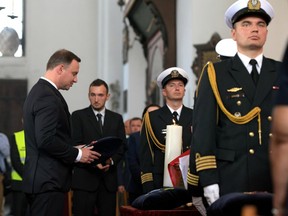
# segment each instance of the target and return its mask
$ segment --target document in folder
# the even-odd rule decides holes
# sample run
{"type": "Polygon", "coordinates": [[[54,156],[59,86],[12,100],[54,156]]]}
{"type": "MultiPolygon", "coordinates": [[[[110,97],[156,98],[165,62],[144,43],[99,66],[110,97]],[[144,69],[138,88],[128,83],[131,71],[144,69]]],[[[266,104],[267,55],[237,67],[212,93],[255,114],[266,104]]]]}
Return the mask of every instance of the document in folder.
{"type": "Polygon", "coordinates": [[[89,144],[84,146],[84,148],[86,147],[93,146],[92,150],[95,151],[99,152],[101,155],[101,157],[97,160],[96,160],[91,164],[93,165],[101,163],[106,163],[104,162],[117,152],[121,145],[122,145],[123,141],[121,138],[117,137],[109,136],[110,137],[105,137],[98,140],[94,143],[89,144]]]}

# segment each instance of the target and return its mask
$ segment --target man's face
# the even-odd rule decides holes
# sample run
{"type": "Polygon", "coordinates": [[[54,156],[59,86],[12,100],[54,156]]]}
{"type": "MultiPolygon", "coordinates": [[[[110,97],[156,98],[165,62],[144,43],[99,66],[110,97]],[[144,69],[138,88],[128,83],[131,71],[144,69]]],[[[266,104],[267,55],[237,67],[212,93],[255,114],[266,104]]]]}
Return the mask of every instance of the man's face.
{"type": "Polygon", "coordinates": [[[237,42],[238,50],[243,52],[247,51],[258,50],[262,51],[264,45],[266,41],[268,31],[266,22],[261,18],[257,17],[246,17],[239,21],[234,24],[234,29],[232,29],[232,38],[237,42]]]}
{"type": "Polygon", "coordinates": [[[65,90],[69,90],[72,85],[77,82],[78,78],[77,76],[79,72],[79,62],[75,61],[77,60],[72,60],[71,64],[69,65],[61,65],[59,69],[61,73],[60,82],[60,86],[57,87],[60,89],[65,90]]]}
{"type": "Polygon", "coordinates": [[[181,80],[180,80],[175,79],[171,80],[167,83],[162,91],[163,95],[166,99],[167,100],[182,100],[185,94],[185,86],[183,81],[181,80]]]}
{"type": "Polygon", "coordinates": [[[90,103],[94,110],[99,111],[101,111],[105,106],[106,101],[109,99],[110,94],[107,93],[107,90],[104,85],[100,85],[102,86],[91,86],[89,89],[89,99],[90,103]]]}
{"type": "Polygon", "coordinates": [[[139,119],[134,119],[136,120],[131,120],[130,123],[130,133],[132,133],[139,132],[141,129],[142,121],[139,119]]]}

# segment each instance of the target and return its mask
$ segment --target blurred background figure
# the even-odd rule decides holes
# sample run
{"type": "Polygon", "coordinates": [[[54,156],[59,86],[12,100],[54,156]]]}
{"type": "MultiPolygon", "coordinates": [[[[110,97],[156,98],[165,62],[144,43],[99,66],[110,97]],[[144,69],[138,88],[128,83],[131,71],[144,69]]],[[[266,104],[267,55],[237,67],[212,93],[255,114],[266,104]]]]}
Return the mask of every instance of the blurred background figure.
{"type": "MultiPolygon", "coordinates": [[[[127,151],[126,151],[124,156],[120,163],[119,163],[117,168],[118,180],[118,192],[117,196],[118,200],[117,202],[119,206],[128,204],[128,197],[130,196],[127,190],[128,183],[129,183],[131,178],[131,174],[129,169],[128,166],[127,155],[127,151]]],[[[127,121],[128,127],[128,128],[124,130],[129,133],[129,137],[126,133],[127,142],[126,145],[126,149],[129,149],[129,144],[128,142],[130,135],[141,130],[142,120],[140,117],[134,117],[124,122],[124,125],[127,121]]]]}
{"type": "Polygon", "coordinates": [[[7,137],[4,133],[0,133],[0,216],[2,216],[4,215],[3,211],[4,201],[4,186],[3,182],[6,171],[6,164],[5,160],[9,157],[10,151],[10,147],[9,142],[7,137]]]}
{"type": "MultiPolygon", "coordinates": [[[[140,160],[139,152],[140,144],[140,134],[141,126],[138,131],[130,134],[130,135],[127,142],[128,143],[127,158],[127,166],[129,170],[130,174],[130,178],[127,185],[126,189],[129,194],[129,204],[133,204],[131,203],[138,197],[143,194],[141,179],[140,160]]],[[[160,106],[155,104],[150,104],[144,108],[142,115],[142,120],[146,112],[154,111],[155,110],[160,108],[160,106]]]]}
{"type": "Polygon", "coordinates": [[[12,136],[9,137],[10,147],[10,155],[12,167],[11,178],[12,200],[12,215],[15,216],[27,216],[29,215],[28,208],[28,202],[26,197],[23,191],[23,186],[22,182],[23,170],[26,154],[25,137],[24,130],[20,130],[22,131],[15,132],[12,136]]]}

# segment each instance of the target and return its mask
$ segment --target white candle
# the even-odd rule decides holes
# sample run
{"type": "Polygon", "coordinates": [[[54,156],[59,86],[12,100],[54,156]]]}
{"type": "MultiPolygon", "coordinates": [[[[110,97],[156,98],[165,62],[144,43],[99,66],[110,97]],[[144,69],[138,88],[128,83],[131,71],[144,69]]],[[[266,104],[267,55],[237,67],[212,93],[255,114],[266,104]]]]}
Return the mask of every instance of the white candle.
{"type": "Polygon", "coordinates": [[[182,126],[176,125],[167,125],[166,135],[165,152],[164,170],[163,187],[173,187],[170,177],[168,169],[168,165],[170,162],[181,154],[182,144],[182,126]]]}

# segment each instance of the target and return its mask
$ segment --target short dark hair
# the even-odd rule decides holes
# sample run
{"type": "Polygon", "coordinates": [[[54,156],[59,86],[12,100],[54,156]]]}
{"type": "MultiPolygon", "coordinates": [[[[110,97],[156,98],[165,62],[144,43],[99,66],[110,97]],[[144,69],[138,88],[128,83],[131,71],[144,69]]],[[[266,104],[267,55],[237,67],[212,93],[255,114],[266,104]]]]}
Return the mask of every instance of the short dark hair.
{"type": "Polygon", "coordinates": [[[130,119],[129,124],[130,124],[130,126],[132,121],[136,121],[140,120],[142,123],[142,119],[139,117],[134,117],[130,119]]]}
{"type": "Polygon", "coordinates": [[[72,61],[75,60],[78,62],[81,62],[81,60],[77,55],[70,51],[65,49],[61,49],[57,51],[56,51],[49,59],[47,63],[46,70],[50,70],[61,64],[67,65],[71,64],[72,61]]]}
{"type": "Polygon", "coordinates": [[[143,118],[147,111],[150,107],[155,107],[162,108],[157,104],[150,104],[148,105],[144,108],[144,109],[142,113],[142,118],[143,118]]]}
{"type": "Polygon", "coordinates": [[[93,81],[92,82],[89,87],[89,88],[93,86],[99,86],[104,85],[105,89],[106,87],[107,93],[108,94],[109,93],[109,89],[107,84],[104,80],[100,79],[97,79],[93,81]]]}

